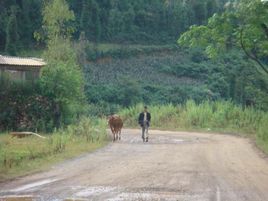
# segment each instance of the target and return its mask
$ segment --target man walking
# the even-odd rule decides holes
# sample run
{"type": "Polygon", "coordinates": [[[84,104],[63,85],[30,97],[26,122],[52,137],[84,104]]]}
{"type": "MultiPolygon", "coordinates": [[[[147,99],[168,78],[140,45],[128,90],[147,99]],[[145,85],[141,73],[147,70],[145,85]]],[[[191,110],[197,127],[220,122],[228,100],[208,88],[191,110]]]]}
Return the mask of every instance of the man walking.
{"type": "Polygon", "coordinates": [[[149,112],[147,110],[147,106],[145,106],[144,109],[145,110],[141,113],[140,114],[138,120],[139,123],[142,128],[142,137],[144,143],[145,141],[148,142],[148,129],[150,124],[151,116],[149,112]]]}

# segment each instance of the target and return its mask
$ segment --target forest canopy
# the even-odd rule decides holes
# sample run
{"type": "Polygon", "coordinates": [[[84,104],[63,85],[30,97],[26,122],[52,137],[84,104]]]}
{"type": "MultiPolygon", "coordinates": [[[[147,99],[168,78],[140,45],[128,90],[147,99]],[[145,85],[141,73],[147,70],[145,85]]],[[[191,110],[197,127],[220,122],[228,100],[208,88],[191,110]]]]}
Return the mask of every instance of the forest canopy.
{"type": "Polygon", "coordinates": [[[199,47],[204,49],[208,56],[212,58],[220,54],[223,54],[231,49],[237,48],[244,52],[248,58],[256,62],[261,70],[268,75],[268,67],[267,63],[268,53],[268,2],[257,0],[239,0],[241,1],[229,2],[226,6],[226,10],[222,13],[213,15],[213,17],[209,18],[207,25],[194,25],[190,27],[190,30],[183,34],[178,41],[180,45],[191,47],[199,47]]]}
{"type": "MultiPolygon", "coordinates": [[[[75,17],[75,21],[71,22],[74,29],[74,39],[78,39],[81,33],[85,32],[86,39],[96,42],[104,41],[108,42],[133,43],[152,43],[156,44],[163,43],[173,43],[181,33],[187,30],[190,25],[200,25],[207,22],[207,19],[212,16],[215,12],[221,12],[226,1],[214,0],[149,0],[145,1],[141,0],[83,0],[79,1],[73,0],[67,0],[71,10],[73,10],[75,17]]],[[[46,33],[42,26],[42,10],[45,2],[49,2],[49,0],[44,1],[40,0],[1,0],[0,5],[0,52],[6,51],[14,56],[19,49],[35,47],[38,44],[34,38],[34,32],[41,38],[45,37],[46,33]]]]}

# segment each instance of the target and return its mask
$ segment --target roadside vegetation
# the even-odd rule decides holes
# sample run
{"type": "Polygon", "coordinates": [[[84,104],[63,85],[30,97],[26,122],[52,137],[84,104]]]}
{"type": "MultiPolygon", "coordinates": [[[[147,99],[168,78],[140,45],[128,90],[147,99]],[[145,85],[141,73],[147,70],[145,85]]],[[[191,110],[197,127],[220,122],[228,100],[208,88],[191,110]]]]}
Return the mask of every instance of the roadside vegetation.
{"type": "MultiPolygon", "coordinates": [[[[199,104],[196,103],[192,100],[188,100],[185,104],[175,105],[170,104],[164,105],[153,105],[149,106],[149,110],[152,116],[151,129],[166,129],[198,131],[211,132],[209,131],[233,134],[250,137],[256,141],[257,145],[268,153],[268,135],[267,130],[268,114],[265,112],[248,107],[249,108],[244,108],[229,101],[215,101],[217,102],[206,101],[199,104]]],[[[138,104],[138,105],[122,110],[119,114],[123,117],[124,123],[127,127],[137,127],[138,125],[137,121],[138,115],[143,109],[143,104],[138,104]]]]}
{"type": "Polygon", "coordinates": [[[7,133],[0,134],[0,182],[4,180],[42,170],[55,163],[87,152],[92,151],[105,145],[108,141],[107,133],[106,130],[107,124],[105,120],[99,119],[82,118],[75,124],[62,129],[56,130],[50,134],[43,134],[45,139],[35,136],[31,136],[23,138],[13,138],[7,133]]]}

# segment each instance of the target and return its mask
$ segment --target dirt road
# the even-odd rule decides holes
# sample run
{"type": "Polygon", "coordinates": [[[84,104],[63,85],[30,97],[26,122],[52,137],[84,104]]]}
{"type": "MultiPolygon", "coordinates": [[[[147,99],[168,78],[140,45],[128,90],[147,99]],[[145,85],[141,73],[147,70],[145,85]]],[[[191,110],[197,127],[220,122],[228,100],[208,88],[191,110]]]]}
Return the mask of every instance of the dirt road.
{"type": "Polygon", "coordinates": [[[49,171],[21,178],[8,183],[0,184],[0,200],[15,200],[7,197],[24,196],[24,200],[42,200],[46,201],[75,200],[119,201],[128,200],[190,201],[268,201],[268,161],[254,147],[248,139],[225,135],[192,133],[184,132],[150,131],[150,143],[143,143],[137,130],[125,129],[122,134],[122,141],[110,144],[106,147],[94,152],[52,167],[49,171]]]}

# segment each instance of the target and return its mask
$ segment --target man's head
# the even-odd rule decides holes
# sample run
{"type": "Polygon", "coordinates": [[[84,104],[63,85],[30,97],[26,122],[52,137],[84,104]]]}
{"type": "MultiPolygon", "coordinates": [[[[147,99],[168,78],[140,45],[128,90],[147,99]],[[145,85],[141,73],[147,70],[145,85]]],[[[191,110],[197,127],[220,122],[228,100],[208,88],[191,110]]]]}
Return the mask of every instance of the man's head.
{"type": "Polygon", "coordinates": [[[147,106],[144,106],[144,112],[147,112],[147,106]]]}

